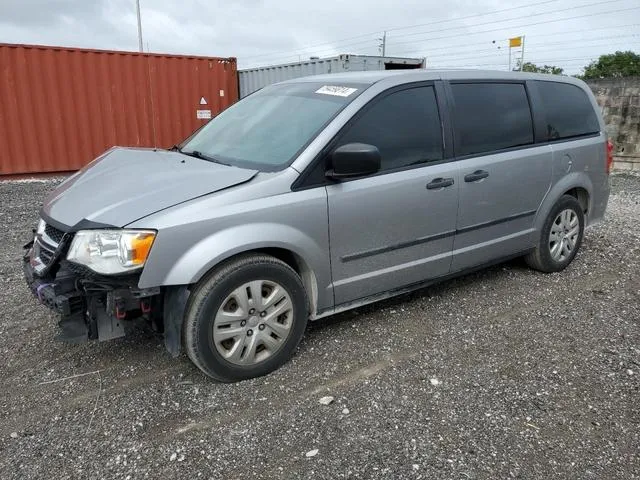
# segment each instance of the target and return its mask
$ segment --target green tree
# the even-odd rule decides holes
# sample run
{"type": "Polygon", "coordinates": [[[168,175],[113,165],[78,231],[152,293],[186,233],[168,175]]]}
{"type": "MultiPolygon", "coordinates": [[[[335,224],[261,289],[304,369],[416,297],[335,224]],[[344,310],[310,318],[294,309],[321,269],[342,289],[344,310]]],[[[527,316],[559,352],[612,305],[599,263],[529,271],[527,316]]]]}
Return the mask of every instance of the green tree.
{"type": "Polygon", "coordinates": [[[621,50],[614,53],[600,56],[598,60],[591,63],[584,68],[584,73],[581,78],[588,79],[608,78],[612,77],[616,78],[623,77],[640,76],[640,55],[630,51],[621,52],[621,50]]]}
{"type": "MultiPolygon", "coordinates": [[[[529,62],[525,62],[523,65],[522,71],[526,72],[539,73],[551,74],[558,75],[562,75],[564,71],[563,68],[558,67],[549,65],[539,66],[533,63],[529,62]]],[[[514,71],[520,71],[521,60],[518,60],[516,67],[515,66],[514,71]]]]}

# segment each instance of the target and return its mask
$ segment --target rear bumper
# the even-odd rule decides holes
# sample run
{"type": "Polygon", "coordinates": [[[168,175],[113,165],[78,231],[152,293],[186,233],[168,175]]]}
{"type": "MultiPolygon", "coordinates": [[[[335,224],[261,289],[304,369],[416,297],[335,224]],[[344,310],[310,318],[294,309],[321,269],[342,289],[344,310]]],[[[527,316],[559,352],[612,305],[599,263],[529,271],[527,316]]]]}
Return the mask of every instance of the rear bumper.
{"type": "Polygon", "coordinates": [[[605,212],[607,207],[610,194],[610,184],[609,175],[603,175],[603,176],[598,183],[594,182],[594,189],[592,193],[592,202],[587,218],[587,225],[590,226],[600,223],[604,218],[605,212]]]}

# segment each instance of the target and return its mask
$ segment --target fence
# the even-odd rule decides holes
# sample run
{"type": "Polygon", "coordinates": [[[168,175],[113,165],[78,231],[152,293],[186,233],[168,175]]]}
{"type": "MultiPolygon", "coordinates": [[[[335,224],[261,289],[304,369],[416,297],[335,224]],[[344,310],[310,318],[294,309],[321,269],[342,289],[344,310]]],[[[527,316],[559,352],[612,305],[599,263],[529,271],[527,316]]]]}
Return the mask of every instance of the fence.
{"type": "Polygon", "coordinates": [[[630,78],[621,78],[594,80],[588,82],[602,110],[608,133],[614,145],[615,168],[619,170],[640,170],[640,76],[630,78]]]}

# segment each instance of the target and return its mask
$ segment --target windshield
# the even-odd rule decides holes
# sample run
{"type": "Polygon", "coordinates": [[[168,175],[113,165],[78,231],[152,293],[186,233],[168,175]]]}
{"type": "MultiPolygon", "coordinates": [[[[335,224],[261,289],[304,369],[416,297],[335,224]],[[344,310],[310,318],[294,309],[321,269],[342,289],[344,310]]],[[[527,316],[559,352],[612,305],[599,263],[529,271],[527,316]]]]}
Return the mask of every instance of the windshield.
{"type": "Polygon", "coordinates": [[[362,92],[366,86],[350,84],[331,85],[316,83],[295,83],[267,87],[241,100],[221,113],[182,145],[181,151],[187,154],[195,154],[203,158],[239,167],[257,169],[263,171],[277,171],[288,166],[302,149],[308,145],[317,135],[342,109],[362,92]]]}

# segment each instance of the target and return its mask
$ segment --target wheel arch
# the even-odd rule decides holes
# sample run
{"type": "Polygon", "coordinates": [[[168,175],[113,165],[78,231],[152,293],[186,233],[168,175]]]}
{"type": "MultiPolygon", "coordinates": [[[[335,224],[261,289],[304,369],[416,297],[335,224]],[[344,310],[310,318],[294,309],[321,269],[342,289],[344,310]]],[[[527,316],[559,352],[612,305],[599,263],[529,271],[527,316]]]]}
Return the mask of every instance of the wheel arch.
{"type": "Polygon", "coordinates": [[[587,189],[583,187],[575,187],[565,192],[564,191],[564,195],[568,195],[572,196],[577,199],[581,206],[585,217],[587,216],[590,210],[590,195],[587,189]]]}
{"type": "Polygon", "coordinates": [[[570,195],[576,198],[580,203],[585,213],[585,217],[588,218],[588,213],[590,209],[590,202],[592,197],[591,192],[593,192],[593,185],[588,175],[583,172],[575,172],[565,176],[553,185],[543,201],[537,213],[534,223],[534,227],[536,234],[536,243],[539,238],[540,232],[549,213],[558,200],[564,195],[570,195]]]}
{"type": "MultiPolygon", "coordinates": [[[[202,240],[185,251],[181,252],[162,277],[148,280],[149,283],[154,280],[155,286],[168,286],[191,285],[198,283],[202,278],[225,262],[238,256],[250,253],[267,254],[279,259],[295,270],[300,277],[307,293],[310,314],[314,315],[320,307],[332,307],[333,297],[330,288],[330,272],[328,251],[302,232],[289,226],[280,224],[247,224],[217,232],[202,240]]],[[[140,284],[145,285],[144,271],[140,284]]]]}
{"type": "Polygon", "coordinates": [[[307,294],[308,306],[310,314],[315,314],[317,306],[317,280],[313,270],[302,256],[290,249],[277,246],[268,247],[253,248],[241,251],[223,259],[215,265],[207,272],[203,276],[218,267],[221,263],[232,261],[237,257],[249,254],[263,254],[271,256],[284,262],[290,267],[299,275],[307,294]]]}

